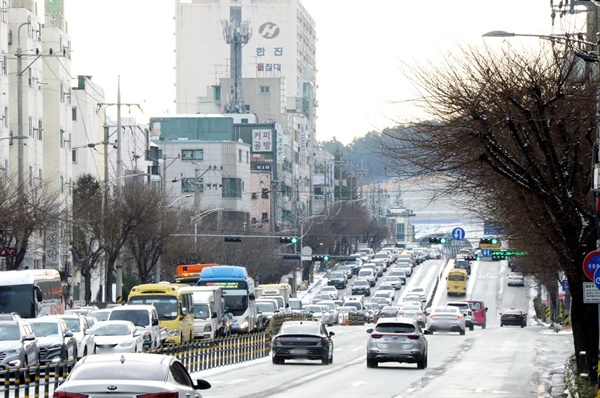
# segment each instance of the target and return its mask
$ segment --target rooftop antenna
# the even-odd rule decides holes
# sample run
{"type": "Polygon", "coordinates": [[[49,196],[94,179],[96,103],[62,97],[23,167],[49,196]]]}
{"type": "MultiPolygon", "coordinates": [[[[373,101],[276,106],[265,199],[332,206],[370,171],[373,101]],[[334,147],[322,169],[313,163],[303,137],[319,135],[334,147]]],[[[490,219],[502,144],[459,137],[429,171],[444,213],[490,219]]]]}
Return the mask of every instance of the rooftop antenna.
{"type": "Polygon", "coordinates": [[[228,99],[225,109],[225,113],[245,113],[245,106],[243,98],[242,79],[242,48],[250,39],[252,35],[252,28],[249,20],[243,21],[241,17],[242,14],[241,5],[230,5],[230,21],[222,21],[224,39],[230,46],[231,61],[230,76],[233,80],[233,93],[228,99]]]}

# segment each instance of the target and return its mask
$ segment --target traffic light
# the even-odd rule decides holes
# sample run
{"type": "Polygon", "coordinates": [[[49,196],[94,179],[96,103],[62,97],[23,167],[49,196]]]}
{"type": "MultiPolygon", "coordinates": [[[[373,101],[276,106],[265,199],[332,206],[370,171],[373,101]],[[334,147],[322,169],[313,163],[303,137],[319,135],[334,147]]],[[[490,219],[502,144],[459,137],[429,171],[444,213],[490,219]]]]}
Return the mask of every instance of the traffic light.
{"type": "Polygon", "coordinates": [[[17,249],[15,248],[2,248],[4,249],[0,249],[0,257],[6,257],[13,256],[17,254],[17,249]]]}
{"type": "Polygon", "coordinates": [[[442,237],[430,237],[429,239],[429,243],[432,244],[445,244],[446,242],[446,238],[442,237]]]}
{"type": "Polygon", "coordinates": [[[323,261],[325,262],[329,260],[329,256],[327,255],[313,255],[312,257],[312,261],[323,261]]]}
{"type": "Polygon", "coordinates": [[[241,242],[241,237],[231,236],[226,236],[224,239],[225,242],[241,242]]]}
{"type": "Polygon", "coordinates": [[[297,237],[280,237],[280,243],[293,244],[297,244],[298,242],[298,241],[297,237]]]}
{"type": "Polygon", "coordinates": [[[497,238],[481,238],[480,240],[480,244],[488,244],[497,245],[499,241],[498,240],[497,238]]]}

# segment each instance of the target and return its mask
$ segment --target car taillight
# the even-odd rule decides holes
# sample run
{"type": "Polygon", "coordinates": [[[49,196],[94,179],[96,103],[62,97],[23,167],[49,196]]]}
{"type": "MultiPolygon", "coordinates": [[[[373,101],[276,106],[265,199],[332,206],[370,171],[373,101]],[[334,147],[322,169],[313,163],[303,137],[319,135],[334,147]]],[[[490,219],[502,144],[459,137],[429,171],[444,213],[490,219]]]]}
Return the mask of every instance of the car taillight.
{"type": "Polygon", "coordinates": [[[423,315],[423,312],[421,311],[417,311],[417,315],[423,315]]]}
{"type": "Polygon", "coordinates": [[[418,340],[419,338],[419,336],[417,335],[407,335],[408,338],[414,340],[418,340]]]}
{"type": "Polygon", "coordinates": [[[149,394],[145,394],[135,396],[138,398],[178,398],[180,394],[176,391],[162,391],[164,392],[160,392],[149,394]]]}
{"type": "Polygon", "coordinates": [[[457,319],[458,320],[460,320],[464,317],[461,315],[456,315],[457,319]]]}
{"type": "Polygon", "coordinates": [[[382,337],[382,335],[380,334],[371,334],[371,337],[374,339],[378,339],[382,337]]]}
{"type": "Polygon", "coordinates": [[[53,398],[86,398],[89,396],[85,394],[80,394],[71,392],[63,391],[54,391],[53,396],[53,398]]]}
{"type": "Polygon", "coordinates": [[[403,315],[404,313],[405,312],[401,310],[397,312],[397,315],[403,315]]]}

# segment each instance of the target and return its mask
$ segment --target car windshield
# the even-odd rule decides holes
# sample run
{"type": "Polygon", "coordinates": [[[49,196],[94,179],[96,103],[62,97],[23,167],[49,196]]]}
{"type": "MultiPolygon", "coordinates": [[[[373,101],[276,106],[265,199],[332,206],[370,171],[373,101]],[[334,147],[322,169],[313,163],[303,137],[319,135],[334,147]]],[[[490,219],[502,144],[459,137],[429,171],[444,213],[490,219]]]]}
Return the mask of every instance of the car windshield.
{"type": "Polygon", "coordinates": [[[193,306],[193,310],[194,318],[197,319],[205,319],[209,318],[211,313],[209,307],[210,306],[206,303],[194,303],[193,306]]]}
{"type": "Polygon", "coordinates": [[[472,310],[477,310],[481,309],[481,304],[478,302],[470,302],[469,305],[472,310]]]}
{"type": "Polygon", "coordinates": [[[323,311],[322,308],[322,307],[314,305],[310,305],[305,307],[305,310],[309,312],[315,312],[319,313],[323,311]]]}
{"type": "Polygon", "coordinates": [[[94,311],[90,312],[89,316],[98,319],[98,321],[103,321],[108,320],[108,319],[110,312],[111,311],[94,311]]]}
{"type": "Polygon", "coordinates": [[[376,325],[375,330],[376,332],[385,333],[414,333],[416,330],[415,326],[411,324],[401,323],[380,323],[376,325]]]}
{"type": "Polygon", "coordinates": [[[279,334],[320,334],[320,331],[318,323],[298,323],[288,324],[284,323],[281,327],[279,334]]]}
{"type": "Polygon", "coordinates": [[[258,311],[261,312],[275,312],[275,307],[273,303],[266,302],[262,302],[256,301],[256,306],[258,311]]]}
{"type": "Polygon", "coordinates": [[[394,290],[393,286],[389,285],[386,285],[382,284],[381,286],[380,284],[379,290],[394,290]]]}
{"type": "Polygon", "coordinates": [[[302,304],[301,301],[294,300],[290,300],[289,305],[291,309],[300,309],[302,308],[302,304]]]}
{"type": "Polygon", "coordinates": [[[129,327],[125,324],[112,324],[108,325],[99,325],[93,329],[94,335],[99,336],[116,336],[129,335],[130,333],[129,327]]]}
{"type": "Polygon", "coordinates": [[[341,279],[345,278],[345,276],[343,272],[334,272],[330,274],[330,279],[341,279]]]}
{"type": "Polygon", "coordinates": [[[122,365],[117,359],[113,362],[94,363],[87,365],[74,367],[69,376],[69,380],[110,380],[110,383],[114,384],[116,380],[123,380],[128,382],[132,380],[140,380],[163,381],[167,378],[166,372],[169,369],[165,366],[158,366],[152,362],[148,363],[140,361],[125,361],[122,365]]]}
{"type": "Polygon", "coordinates": [[[368,281],[364,280],[358,280],[354,282],[354,286],[367,286],[369,284],[368,281]]]}
{"type": "Polygon", "coordinates": [[[10,341],[19,340],[19,329],[17,325],[3,325],[1,326],[0,327],[0,341],[10,341]]]}
{"type": "Polygon", "coordinates": [[[43,322],[36,322],[31,324],[31,326],[35,335],[38,337],[47,337],[53,335],[59,335],[59,329],[57,323],[43,322]]]}
{"type": "Polygon", "coordinates": [[[67,323],[67,325],[72,332],[81,332],[80,322],[79,319],[65,318],[62,319],[67,323]]]}

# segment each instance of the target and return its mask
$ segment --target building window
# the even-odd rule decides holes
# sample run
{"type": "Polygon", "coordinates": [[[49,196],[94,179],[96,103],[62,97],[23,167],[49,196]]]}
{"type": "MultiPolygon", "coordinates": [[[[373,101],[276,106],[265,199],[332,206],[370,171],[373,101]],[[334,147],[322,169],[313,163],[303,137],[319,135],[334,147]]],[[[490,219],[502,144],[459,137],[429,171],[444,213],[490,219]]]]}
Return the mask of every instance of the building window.
{"type": "Polygon", "coordinates": [[[269,197],[269,189],[267,188],[262,188],[261,197],[261,198],[266,199],[270,198],[269,197]]]}
{"type": "Polygon", "coordinates": [[[28,120],[29,120],[28,129],[28,133],[29,137],[33,137],[33,118],[30,116],[28,120]]]}
{"type": "Polygon", "coordinates": [[[203,160],[203,149],[197,149],[191,150],[185,149],[181,151],[181,156],[182,160],[203,160]]]}
{"type": "Polygon", "coordinates": [[[260,93],[270,93],[270,86],[260,86],[260,93]]]}
{"type": "Polygon", "coordinates": [[[78,154],[77,149],[72,149],[72,163],[77,163],[78,161],[78,154]]]}
{"type": "Polygon", "coordinates": [[[5,77],[7,74],[7,64],[8,58],[6,53],[4,51],[2,54],[2,73],[5,77]]]}
{"type": "Polygon", "coordinates": [[[239,150],[238,151],[238,160],[241,164],[242,160],[242,153],[243,153],[241,149],[239,150]]]}
{"type": "Polygon", "coordinates": [[[234,178],[222,178],[222,198],[242,198],[242,180],[234,178]]]}
{"type": "Polygon", "coordinates": [[[43,122],[44,121],[40,120],[38,122],[37,135],[38,133],[37,139],[41,141],[43,138],[43,122]]]}
{"type": "Polygon", "coordinates": [[[249,151],[246,151],[246,164],[249,164],[249,151]]]}
{"type": "Polygon", "coordinates": [[[60,148],[64,148],[65,146],[65,131],[64,129],[60,129],[60,148]]]}
{"type": "Polygon", "coordinates": [[[9,111],[8,107],[4,107],[3,117],[3,121],[4,127],[8,127],[8,119],[9,111]]]}
{"type": "Polygon", "coordinates": [[[262,215],[262,222],[268,222],[268,214],[267,212],[263,212],[262,215]]]}
{"type": "Polygon", "coordinates": [[[72,121],[77,121],[77,107],[72,107],[72,121]]]}

